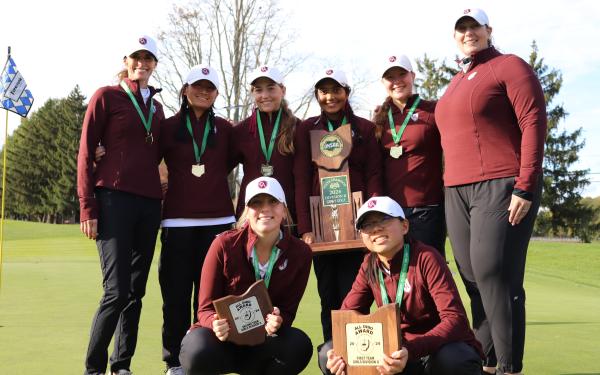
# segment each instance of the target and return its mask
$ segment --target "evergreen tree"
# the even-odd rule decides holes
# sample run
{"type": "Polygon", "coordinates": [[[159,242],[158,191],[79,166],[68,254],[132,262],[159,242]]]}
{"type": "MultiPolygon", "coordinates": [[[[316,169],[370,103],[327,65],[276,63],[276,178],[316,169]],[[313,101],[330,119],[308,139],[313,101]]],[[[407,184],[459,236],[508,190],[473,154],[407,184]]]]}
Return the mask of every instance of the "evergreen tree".
{"type": "Polygon", "coordinates": [[[424,78],[419,77],[415,79],[415,86],[419,94],[423,99],[432,100],[437,100],[441,95],[442,91],[449,83],[452,78],[459,70],[449,67],[444,60],[438,65],[438,59],[431,59],[425,53],[424,56],[416,59],[417,71],[422,74],[424,78]]]}
{"type": "Polygon", "coordinates": [[[561,89],[563,79],[560,71],[549,67],[544,63],[544,59],[539,56],[535,40],[532,44],[532,51],[529,57],[529,62],[539,79],[543,89],[546,101],[548,120],[548,132],[546,140],[543,168],[543,178],[544,189],[541,204],[549,213],[550,226],[554,236],[564,235],[584,237],[586,232],[586,224],[593,213],[581,204],[581,192],[589,183],[588,174],[590,170],[573,170],[571,166],[579,160],[578,152],[584,147],[585,142],[580,140],[582,128],[569,132],[565,129],[561,129],[560,124],[568,115],[563,106],[553,104],[554,99],[561,89]]]}

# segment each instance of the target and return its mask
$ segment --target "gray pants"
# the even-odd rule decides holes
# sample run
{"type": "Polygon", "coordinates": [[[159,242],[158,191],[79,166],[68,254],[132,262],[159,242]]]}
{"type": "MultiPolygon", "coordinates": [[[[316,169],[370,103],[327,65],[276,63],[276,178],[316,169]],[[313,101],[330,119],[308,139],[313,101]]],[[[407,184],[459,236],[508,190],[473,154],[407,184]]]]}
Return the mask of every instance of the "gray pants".
{"type": "Polygon", "coordinates": [[[531,208],[520,224],[513,226],[508,222],[508,210],[514,186],[514,177],[510,177],[445,188],[446,223],[455,259],[461,276],[471,301],[473,327],[477,338],[482,345],[486,356],[483,366],[498,367],[504,372],[521,372],[525,335],[525,293],[523,285],[527,248],[539,206],[541,193],[541,180],[533,199],[531,208]]]}

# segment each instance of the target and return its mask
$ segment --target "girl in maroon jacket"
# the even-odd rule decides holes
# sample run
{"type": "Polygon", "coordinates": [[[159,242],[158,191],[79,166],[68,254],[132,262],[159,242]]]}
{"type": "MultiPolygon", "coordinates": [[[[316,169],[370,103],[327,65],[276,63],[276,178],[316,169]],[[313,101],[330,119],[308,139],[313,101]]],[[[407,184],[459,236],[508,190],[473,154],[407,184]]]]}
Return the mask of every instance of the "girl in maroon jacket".
{"type": "Polygon", "coordinates": [[[294,198],[295,190],[295,169],[296,156],[294,140],[297,126],[301,120],[296,118],[288,107],[285,97],[286,90],[281,72],[276,67],[262,66],[253,72],[250,77],[251,91],[256,107],[251,116],[237,124],[234,128],[234,139],[233,146],[234,162],[242,164],[243,173],[236,213],[239,218],[244,208],[244,194],[246,186],[249,182],[261,176],[270,176],[276,178],[281,184],[286,194],[289,209],[295,223],[296,215],[294,198]]]}
{"type": "MultiPolygon", "coordinates": [[[[304,120],[298,129],[297,144],[298,163],[296,172],[297,176],[296,199],[298,222],[298,231],[304,241],[310,245],[315,239],[312,229],[309,205],[309,196],[320,196],[320,190],[317,166],[311,161],[310,130],[324,130],[333,131],[343,124],[351,123],[352,137],[352,147],[348,162],[350,178],[350,187],[352,192],[361,191],[364,198],[381,194],[381,160],[379,148],[375,139],[373,123],[354,114],[349,102],[350,88],[345,74],[342,70],[327,69],[315,84],[314,94],[321,108],[321,115],[304,120]]],[[[362,251],[348,251],[339,254],[319,255],[314,258],[314,268],[318,284],[318,290],[321,301],[321,318],[324,340],[331,338],[331,310],[338,309],[351,286],[361,263],[363,255],[362,251]]]]}
{"type": "MultiPolygon", "coordinates": [[[[376,368],[380,374],[480,375],[482,351],[471,330],[457,289],[450,272],[443,259],[435,249],[407,236],[409,224],[400,205],[389,197],[373,197],[358,210],[356,228],[360,231],[363,242],[370,252],[365,257],[352,289],[343,302],[342,309],[355,310],[367,315],[374,300],[379,308],[391,302],[400,304],[402,346],[391,353],[384,353],[383,364],[376,368]]],[[[335,354],[330,340],[322,346],[319,353],[319,363],[323,373],[345,374],[348,359],[335,354]]]]}
{"type": "Polygon", "coordinates": [[[164,121],[162,129],[161,147],[168,172],[168,188],[164,199],[161,241],[162,245],[159,268],[159,279],[163,300],[163,327],[162,331],[163,357],[168,369],[167,375],[184,374],[179,361],[181,341],[190,325],[192,316],[196,323],[200,275],[200,271],[209,247],[216,235],[229,229],[235,221],[233,207],[228,188],[227,176],[232,168],[229,158],[232,128],[230,123],[214,114],[214,103],[218,95],[219,79],[215,70],[209,66],[199,65],[190,69],[180,93],[181,109],[174,116],[164,121]]]}
{"type": "Polygon", "coordinates": [[[198,314],[198,320],[183,339],[180,358],[186,373],[190,375],[226,373],[298,374],[307,366],[312,354],[312,343],[306,334],[292,325],[309,277],[312,252],[309,246],[290,234],[288,229],[282,230],[284,222],[291,220],[285,204],[286,200],[282,187],[274,178],[260,177],[248,183],[245,193],[245,210],[242,216],[240,228],[223,233],[216,238],[209,249],[201,274],[198,314]],[[233,323],[217,316],[212,301],[225,296],[243,294],[255,281],[263,278],[274,308],[265,318],[265,329],[267,336],[265,343],[255,346],[243,346],[226,341],[233,323]]]}
{"type": "Polygon", "coordinates": [[[410,234],[414,238],[437,249],[443,257],[446,236],[443,203],[442,154],[439,131],[436,126],[434,115],[436,102],[421,99],[418,94],[412,94],[415,75],[410,60],[404,54],[387,57],[381,79],[388,96],[376,112],[374,117],[375,133],[382,151],[384,193],[402,205],[410,223],[410,234]]]}
{"type": "Polygon", "coordinates": [[[160,224],[161,190],[158,171],[159,155],[158,143],[160,134],[159,123],[164,117],[161,104],[152,98],[158,91],[147,84],[157,64],[157,49],[155,41],[146,35],[134,39],[124,59],[125,69],[120,75],[120,85],[100,88],[90,99],[83,124],[78,159],[78,194],[80,202],[81,231],[89,238],[96,240],[101,262],[104,292],[92,324],[85,363],[86,369],[85,374],[105,373],[108,359],[107,352],[113,333],[115,346],[109,362],[112,373],[128,374],[137,339],[138,326],[147,279],[154,251],[157,232],[160,224]],[[95,149],[100,142],[106,148],[106,156],[94,167],[95,149]]]}
{"type": "Polygon", "coordinates": [[[445,201],[448,232],[456,261],[470,298],[475,332],[485,351],[484,371],[494,374],[497,366],[502,373],[517,374],[522,372],[525,334],[525,294],[523,283],[527,249],[540,201],[543,154],[547,123],[544,96],[541,86],[532,68],[518,56],[500,53],[491,44],[491,31],[487,15],[481,9],[467,9],[456,19],[454,37],[460,51],[465,57],[461,62],[461,71],[453,78],[437,106],[435,116],[440,132],[445,161],[445,201]]]}

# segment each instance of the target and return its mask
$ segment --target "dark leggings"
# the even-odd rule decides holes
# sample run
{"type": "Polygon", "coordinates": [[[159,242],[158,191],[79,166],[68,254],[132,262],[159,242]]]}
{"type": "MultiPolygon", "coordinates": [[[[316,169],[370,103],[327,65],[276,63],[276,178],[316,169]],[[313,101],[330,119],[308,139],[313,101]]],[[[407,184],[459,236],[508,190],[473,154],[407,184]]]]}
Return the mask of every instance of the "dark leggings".
{"type": "Polygon", "coordinates": [[[121,369],[128,369],[136,347],[139,321],[142,307],[142,299],[145,294],[147,280],[154,252],[157,233],[160,223],[161,201],[115,190],[97,189],[96,193],[99,209],[97,246],[99,253],[103,278],[102,283],[104,292],[92,323],[88,348],[85,361],[86,369],[85,374],[100,374],[105,372],[108,359],[107,349],[114,333],[114,348],[110,361],[112,371],[116,372],[121,369]]]}
{"type": "Polygon", "coordinates": [[[472,320],[476,337],[482,345],[486,356],[484,366],[494,367],[498,366],[502,372],[521,372],[525,337],[525,293],[523,285],[527,248],[539,206],[539,201],[541,194],[541,181],[534,197],[530,210],[520,224],[513,226],[508,222],[508,210],[514,186],[514,177],[490,180],[454,187],[447,187],[445,191],[446,217],[448,232],[457,266],[471,301],[472,320]]]}
{"type": "MultiPolygon", "coordinates": [[[[442,346],[437,352],[422,358],[408,361],[405,368],[400,374],[407,375],[481,375],[481,359],[474,348],[463,342],[453,342],[442,346]]],[[[318,356],[319,366],[323,374],[327,375],[332,374],[326,369],[327,357],[327,351],[333,348],[332,341],[328,341],[319,347],[318,356]]]]}
{"type": "Polygon", "coordinates": [[[432,205],[434,206],[414,207],[410,207],[404,208],[405,215],[409,222],[409,233],[413,238],[433,247],[445,258],[445,252],[446,230],[444,213],[444,209],[443,205],[432,205]]]}
{"type": "Polygon", "coordinates": [[[161,240],[162,244],[158,274],[163,302],[162,310],[163,314],[162,340],[163,350],[163,359],[169,368],[180,366],[179,355],[182,340],[190,326],[192,320],[195,324],[197,317],[199,284],[202,267],[207,251],[216,235],[231,228],[231,224],[220,225],[188,227],[170,227],[162,229],[161,240]]]}
{"type": "Polygon", "coordinates": [[[275,336],[267,337],[265,343],[255,346],[243,346],[218,340],[212,330],[202,327],[191,331],[183,338],[180,356],[180,363],[188,375],[203,375],[228,373],[251,374],[278,375],[284,374],[289,375],[299,374],[308,364],[312,355],[312,344],[309,337],[299,329],[292,327],[282,327],[275,336]]]}
{"type": "Polygon", "coordinates": [[[350,290],[364,258],[364,251],[346,250],[346,251],[333,254],[319,255],[313,258],[314,271],[317,279],[317,286],[321,304],[321,322],[324,341],[329,341],[332,337],[331,311],[336,310],[340,308],[344,299],[350,290]]]}

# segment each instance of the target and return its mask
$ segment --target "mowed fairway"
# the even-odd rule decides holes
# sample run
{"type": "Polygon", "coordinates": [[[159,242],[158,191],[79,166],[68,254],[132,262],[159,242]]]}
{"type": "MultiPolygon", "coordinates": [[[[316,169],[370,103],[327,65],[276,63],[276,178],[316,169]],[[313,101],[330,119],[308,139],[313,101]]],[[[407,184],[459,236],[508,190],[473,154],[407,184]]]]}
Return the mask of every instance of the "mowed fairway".
{"type": "MultiPolygon", "coordinates": [[[[4,260],[0,296],[0,374],[23,375],[45,374],[56,375],[83,373],[83,364],[91,320],[101,295],[101,278],[97,252],[94,243],[83,238],[76,225],[51,225],[8,221],[5,226],[4,260]]],[[[526,279],[527,301],[527,339],[524,372],[529,375],[600,375],[600,244],[532,242],[529,252],[526,279]]],[[[136,375],[163,374],[164,366],[161,360],[160,334],[162,321],[160,292],[157,277],[157,262],[159,251],[158,245],[143,307],[138,345],[131,369],[136,375]]],[[[319,301],[314,276],[311,276],[295,325],[309,333],[315,347],[321,342],[319,301]]],[[[305,374],[319,374],[314,357],[305,374]]],[[[457,276],[458,286],[463,287],[457,276]]]]}

